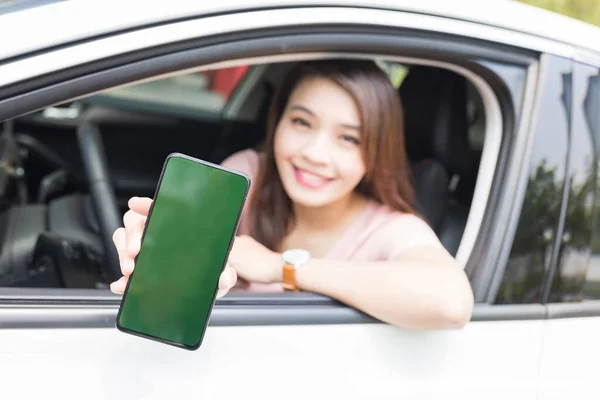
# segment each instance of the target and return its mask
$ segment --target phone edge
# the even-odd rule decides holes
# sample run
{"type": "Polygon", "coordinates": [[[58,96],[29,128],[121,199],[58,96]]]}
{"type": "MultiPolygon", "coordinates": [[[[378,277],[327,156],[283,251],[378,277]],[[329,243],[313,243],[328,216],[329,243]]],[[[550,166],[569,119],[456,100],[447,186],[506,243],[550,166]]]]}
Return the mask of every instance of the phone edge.
{"type": "MultiPolygon", "coordinates": [[[[135,331],[128,329],[120,324],[120,319],[124,303],[132,280],[135,273],[135,268],[129,278],[120,302],[119,307],[115,321],[115,327],[120,331],[124,333],[163,343],[170,344],[161,339],[135,331]]],[[[152,203],[146,220],[142,234],[140,245],[140,250],[141,250],[148,226],[154,207],[156,198],[161,186],[168,163],[173,156],[179,153],[171,153],[165,158],[152,199],[152,203]]],[[[134,265],[136,264],[139,256],[139,252],[134,259],[134,265]]],[[[172,344],[178,346],[178,344],[172,344]]]]}

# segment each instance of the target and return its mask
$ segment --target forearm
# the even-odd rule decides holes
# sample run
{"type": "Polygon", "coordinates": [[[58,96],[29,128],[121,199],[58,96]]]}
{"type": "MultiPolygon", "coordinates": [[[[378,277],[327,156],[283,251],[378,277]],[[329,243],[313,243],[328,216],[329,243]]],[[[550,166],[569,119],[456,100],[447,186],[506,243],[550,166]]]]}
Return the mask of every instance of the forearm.
{"type": "Polygon", "coordinates": [[[466,324],[470,318],[472,307],[472,292],[468,281],[463,271],[456,266],[440,263],[411,260],[404,262],[342,262],[314,259],[297,272],[297,282],[300,289],[329,296],[385,322],[402,327],[418,329],[438,329],[459,328],[466,324]]]}

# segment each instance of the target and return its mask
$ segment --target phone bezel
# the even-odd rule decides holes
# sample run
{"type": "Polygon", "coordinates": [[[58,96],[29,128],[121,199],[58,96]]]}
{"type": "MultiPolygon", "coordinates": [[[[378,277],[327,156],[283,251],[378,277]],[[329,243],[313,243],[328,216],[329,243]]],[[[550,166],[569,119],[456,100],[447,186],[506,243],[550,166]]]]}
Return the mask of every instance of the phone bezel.
{"type": "MultiPolygon", "coordinates": [[[[232,234],[224,262],[221,268],[221,273],[224,271],[239,225],[251,184],[251,178],[246,174],[242,172],[177,152],[173,152],[167,156],[163,165],[157,186],[154,193],[153,200],[157,198],[169,161],[174,158],[180,158],[224,171],[241,177],[246,180],[246,189],[232,234]]],[[[128,281],[120,302],[119,308],[115,322],[116,327],[119,331],[149,340],[187,350],[194,351],[201,347],[212,313],[215,304],[218,291],[218,282],[215,288],[205,324],[203,326],[198,342],[193,345],[189,345],[165,339],[133,330],[121,325],[120,320],[121,312],[131,283],[135,276],[135,268],[128,281]]],[[[143,243],[148,225],[156,202],[153,201],[150,208],[144,227],[141,240],[140,253],[143,247],[143,243]]],[[[139,252],[134,261],[136,263],[139,256],[139,252]]]]}

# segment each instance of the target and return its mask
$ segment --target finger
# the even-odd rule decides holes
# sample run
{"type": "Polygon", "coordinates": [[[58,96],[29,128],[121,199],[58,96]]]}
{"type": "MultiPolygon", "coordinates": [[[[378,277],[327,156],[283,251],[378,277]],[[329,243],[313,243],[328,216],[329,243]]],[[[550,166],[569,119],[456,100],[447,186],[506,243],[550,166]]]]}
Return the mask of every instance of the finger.
{"type": "Polygon", "coordinates": [[[237,275],[234,269],[228,266],[227,265],[225,269],[221,274],[219,282],[219,289],[217,293],[217,298],[222,297],[227,294],[232,287],[236,284],[237,280],[237,275]]]}
{"type": "Polygon", "coordinates": [[[111,282],[110,289],[111,291],[116,294],[123,294],[126,288],[129,277],[125,276],[123,276],[118,280],[112,283],[111,282]]]}
{"type": "Polygon", "coordinates": [[[128,210],[124,216],[123,221],[125,226],[126,236],[126,251],[130,258],[135,258],[139,252],[141,244],[141,239],[146,219],[147,218],[131,210],[128,210]]]}
{"type": "Polygon", "coordinates": [[[127,241],[126,238],[126,233],[124,228],[118,228],[114,233],[112,238],[118,253],[120,263],[121,271],[123,275],[128,276],[133,272],[134,264],[128,254],[126,250],[127,241]]]}
{"type": "Polygon", "coordinates": [[[225,269],[222,273],[219,280],[219,289],[222,290],[228,290],[236,284],[237,280],[237,276],[236,272],[232,267],[228,266],[227,265],[225,269]]]}
{"type": "Polygon", "coordinates": [[[132,197],[128,203],[129,208],[135,212],[143,216],[148,216],[152,203],[153,199],[146,197],[132,197]]]}

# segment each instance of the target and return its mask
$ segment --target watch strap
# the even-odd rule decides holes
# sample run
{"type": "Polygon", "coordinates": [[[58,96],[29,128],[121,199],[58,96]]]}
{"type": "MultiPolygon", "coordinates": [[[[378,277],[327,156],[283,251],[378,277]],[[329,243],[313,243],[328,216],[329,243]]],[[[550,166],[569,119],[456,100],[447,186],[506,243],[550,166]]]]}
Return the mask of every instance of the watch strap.
{"type": "Polygon", "coordinates": [[[296,282],[296,267],[293,265],[288,263],[284,263],[283,268],[283,288],[288,291],[299,291],[296,282]]]}

